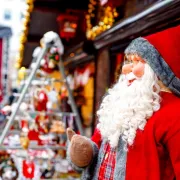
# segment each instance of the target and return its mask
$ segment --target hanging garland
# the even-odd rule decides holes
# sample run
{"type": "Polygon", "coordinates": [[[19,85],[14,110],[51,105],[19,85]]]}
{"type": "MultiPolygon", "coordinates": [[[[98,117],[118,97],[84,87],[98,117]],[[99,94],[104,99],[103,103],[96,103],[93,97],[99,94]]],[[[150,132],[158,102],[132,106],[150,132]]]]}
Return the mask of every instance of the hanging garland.
{"type": "Polygon", "coordinates": [[[28,26],[30,21],[30,17],[32,10],[33,12],[34,4],[34,0],[26,0],[27,7],[26,10],[23,15],[24,15],[23,22],[22,20],[23,25],[22,32],[20,36],[20,42],[19,51],[16,57],[16,62],[15,66],[18,70],[21,67],[22,59],[23,61],[24,47],[27,40],[28,28],[28,26]]]}
{"type": "Polygon", "coordinates": [[[98,24],[93,26],[93,23],[91,22],[95,21],[96,16],[95,14],[97,10],[98,6],[100,6],[99,2],[96,1],[98,0],[90,0],[90,2],[88,6],[88,14],[86,16],[86,20],[87,28],[86,35],[88,39],[94,39],[95,37],[103,32],[108,29],[111,28],[115,21],[115,18],[118,17],[118,12],[117,14],[116,8],[114,8],[110,6],[101,7],[100,11],[97,13],[101,13],[100,14],[99,22],[95,24],[98,24]]]}

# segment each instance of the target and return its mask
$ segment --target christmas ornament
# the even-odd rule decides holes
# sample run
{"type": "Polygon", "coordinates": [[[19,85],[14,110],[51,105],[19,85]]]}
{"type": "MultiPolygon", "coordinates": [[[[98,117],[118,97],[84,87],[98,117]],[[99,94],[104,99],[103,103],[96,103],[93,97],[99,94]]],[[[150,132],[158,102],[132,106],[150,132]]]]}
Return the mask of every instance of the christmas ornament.
{"type": "Polygon", "coordinates": [[[22,145],[23,149],[28,149],[29,145],[30,142],[28,137],[26,136],[21,136],[20,139],[21,147],[22,145]]]}
{"type": "Polygon", "coordinates": [[[53,60],[55,63],[59,62],[60,56],[58,50],[59,49],[55,47],[51,47],[53,48],[50,48],[49,54],[50,52],[49,56],[49,60],[53,60]]]}
{"type": "Polygon", "coordinates": [[[28,125],[28,121],[26,120],[21,120],[20,124],[21,122],[21,127],[22,131],[26,133],[27,132],[29,131],[28,125]]]}
{"type": "Polygon", "coordinates": [[[0,177],[4,180],[16,180],[18,177],[18,171],[13,161],[10,157],[5,157],[3,158],[1,154],[1,164],[0,173],[0,177]]]}
{"type": "Polygon", "coordinates": [[[55,47],[57,48],[59,54],[62,55],[64,52],[64,47],[61,41],[61,39],[60,39],[58,34],[52,31],[48,31],[50,32],[45,33],[42,39],[41,40],[41,44],[43,45],[44,43],[48,43],[53,42],[55,47]]]}
{"type": "Polygon", "coordinates": [[[38,132],[40,133],[44,133],[42,134],[47,133],[48,133],[48,126],[49,120],[48,116],[41,114],[39,115],[37,115],[35,119],[36,125],[37,123],[38,132]]]}
{"type": "Polygon", "coordinates": [[[12,108],[10,107],[12,106],[7,105],[5,106],[1,109],[1,113],[4,115],[9,115],[7,114],[11,113],[12,108]]]}
{"type": "Polygon", "coordinates": [[[48,101],[47,90],[45,89],[36,89],[34,93],[34,106],[37,111],[45,111],[47,110],[47,106],[46,106],[48,101]]]}
{"type": "Polygon", "coordinates": [[[59,26],[59,33],[61,38],[64,38],[68,40],[71,38],[75,37],[78,24],[78,17],[74,15],[64,14],[60,14],[62,15],[59,15],[57,19],[59,26]]]}
{"type": "Polygon", "coordinates": [[[20,110],[23,111],[27,111],[28,109],[28,104],[24,102],[22,102],[20,106],[20,110]]]}
{"type": "Polygon", "coordinates": [[[23,160],[23,174],[25,178],[29,178],[30,179],[34,178],[35,166],[34,162],[29,160],[23,160]]]}
{"type": "Polygon", "coordinates": [[[40,69],[44,71],[45,73],[49,74],[53,72],[54,70],[55,64],[47,59],[47,55],[45,58],[41,60],[41,64],[40,69]]]}
{"type": "Polygon", "coordinates": [[[8,135],[5,139],[3,144],[6,145],[15,147],[13,146],[20,146],[21,145],[20,140],[20,139],[19,135],[15,134],[17,135],[10,135],[12,134],[8,135]]]}
{"type": "Polygon", "coordinates": [[[52,123],[51,127],[50,132],[54,133],[61,134],[65,133],[65,126],[63,122],[54,120],[52,123]]]}
{"type": "Polygon", "coordinates": [[[28,133],[28,137],[31,143],[32,142],[35,144],[41,145],[41,141],[39,137],[39,131],[36,129],[30,129],[28,133]]]}

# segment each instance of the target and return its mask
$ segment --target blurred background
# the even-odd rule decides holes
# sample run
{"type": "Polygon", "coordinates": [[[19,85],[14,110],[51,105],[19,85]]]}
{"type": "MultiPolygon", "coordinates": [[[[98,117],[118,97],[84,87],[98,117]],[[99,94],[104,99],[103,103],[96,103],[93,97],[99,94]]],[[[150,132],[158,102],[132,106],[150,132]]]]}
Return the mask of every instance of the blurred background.
{"type": "Polygon", "coordinates": [[[124,57],[123,51],[132,39],[141,36],[146,36],[170,27],[177,26],[180,22],[180,0],[158,0],[58,0],[0,0],[0,132],[5,135],[0,146],[0,175],[1,179],[80,179],[80,174],[74,172],[66,159],[67,138],[65,132],[67,127],[73,128],[76,132],[90,137],[93,133],[97,122],[96,112],[99,107],[101,101],[108,88],[112,86],[119,76],[121,72],[121,67],[124,57]],[[50,47],[42,57],[40,54],[44,47],[43,35],[51,30],[58,34],[64,47],[64,54],[59,54],[58,47],[54,46],[50,47]],[[31,73],[36,66],[38,67],[18,107],[18,100],[22,95],[31,73]],[[37,58],[41,58],[40,65],[37,65],[37,58]],[[8,127],[7,123],[10,118],[12,121],[8,127]],[[12,117],[13,111],[17,111],[14,117],[12,117]],[[65,72],[65,78],[63,75],[63,68],[65,72]],[[61,59],[63,63],[59,65],[61,59]],[[68,85],[63,82],[67,81],[68,85]]]}

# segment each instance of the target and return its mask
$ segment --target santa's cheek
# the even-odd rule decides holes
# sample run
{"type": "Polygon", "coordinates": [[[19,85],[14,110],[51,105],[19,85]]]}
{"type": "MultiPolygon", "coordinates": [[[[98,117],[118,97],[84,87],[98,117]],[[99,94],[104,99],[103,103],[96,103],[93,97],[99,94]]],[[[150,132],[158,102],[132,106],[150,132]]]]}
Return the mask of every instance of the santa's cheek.
{"type": "Polygon", "coordinates": [[[144,69],[145,67],[144,63],[138,63],[132,70],[132,71],[135,76],[140,78],[141,77],[144,75],[144,69]]]}

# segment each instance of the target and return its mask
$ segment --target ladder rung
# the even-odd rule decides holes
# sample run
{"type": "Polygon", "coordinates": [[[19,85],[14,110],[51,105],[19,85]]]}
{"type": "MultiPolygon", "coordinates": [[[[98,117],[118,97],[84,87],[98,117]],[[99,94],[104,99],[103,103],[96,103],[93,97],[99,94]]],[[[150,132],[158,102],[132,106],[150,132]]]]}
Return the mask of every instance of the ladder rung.
{"type": "MultiPolygon", "coordinates": [[[[44,146],[31,146],[27,149],[41,150],[47,149],[51,149],[55,150],[62,149],[66,150],[66,147],[64,146],[57,146],[59,145],[53,146],[48,145],[44,146]]],[[[0,146],[0,150],[5,150],[9,149],[13,150],[13,149],[15,150],[18,149],[16,150],[20,149],[24,149],[20,146],[0,146]]]]}
{"type": "MultiPolygon", "coordinates": [[[[18,97],[22,94],[20,93],[13,93],[13,96],[18,97]]],[[[25,96],[26,98],[31,96],[27,94],[25,96]]]]}
{"type": "Polygon", "coordinates": [[[50,112],[46,111],[48,112],[34,111],[26,111],[30,114],[36,114],[49,115],[53,115],[62,116],[67,115],[72,116],[76,116],[76,114],[71,112],[50,112]]]}
{"type": "MultiPolygon", "coordinates": [[[[13,134],[20,134],[22,132],[19,130],[11,130],[6,133],[10,134],[12,133],[13,134]]],[[[0,135],[2,132],[3,131],[0,131],[0,135]]]]}
{"type": "MultiPolygon", "coordinates": [[[[66,81],[67,80],[53,79],[34,79],[33,81],[32,79],[31,85],[50,85],[48,84],[56,82],[61,83],[65,83],[66,81]]],[[[21,84],[21,85],[25,85],[26,83],[26,81],[22,81],[21,84]]]]}
{"type": "MultiPolygon", "coordinates": [[[[22,119],[26,119],[28,121],[32,121],[34,119],[32,118],[19,115],[16,115],[14,119],[16,121],[18,121],[22,119]]],[[[10,116],[6,116],[6,119],[10,119],[10,116]]]]}

